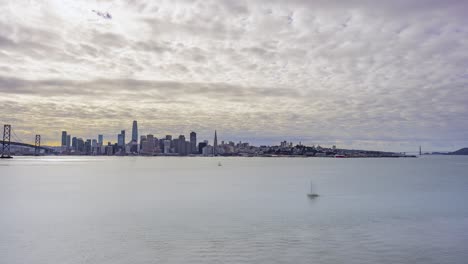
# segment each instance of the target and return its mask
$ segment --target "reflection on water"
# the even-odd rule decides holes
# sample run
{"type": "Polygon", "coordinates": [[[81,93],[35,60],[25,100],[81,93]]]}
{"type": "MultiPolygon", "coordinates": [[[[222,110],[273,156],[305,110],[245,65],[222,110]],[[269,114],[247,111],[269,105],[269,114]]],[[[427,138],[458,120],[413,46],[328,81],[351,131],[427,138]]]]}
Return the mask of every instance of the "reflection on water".
{"type": "Polygon", "coordinates": [[[411,159],[354,159],[208,158],[78,157],[20,157],[0,163],[0,263],[457,263],[466,263],[468,238],[468,178],[466,174],[467,157],[441,157],[411,159]],[[320,197],[311,200],[307,197],[311,180],[320,197]]]}

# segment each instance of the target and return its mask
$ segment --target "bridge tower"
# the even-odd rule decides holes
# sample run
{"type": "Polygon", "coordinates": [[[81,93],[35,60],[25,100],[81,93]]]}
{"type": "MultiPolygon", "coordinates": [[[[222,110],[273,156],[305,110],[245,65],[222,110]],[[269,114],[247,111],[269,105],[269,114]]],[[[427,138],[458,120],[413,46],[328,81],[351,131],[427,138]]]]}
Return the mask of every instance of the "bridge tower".
{"type": "Polygon", "coordinates": [[[41,136],[39,135],[35,135],[35,156],[38,156],[40,153],[40,148],[41,136]]]}
{"type": "Polygon", "coordinates": [[[2,153],[0,157],[1,158],[11,158],[10,151],[10,141],[11,129],[11,125],[5,123],[3,133],[3,138],[2,153]]]}

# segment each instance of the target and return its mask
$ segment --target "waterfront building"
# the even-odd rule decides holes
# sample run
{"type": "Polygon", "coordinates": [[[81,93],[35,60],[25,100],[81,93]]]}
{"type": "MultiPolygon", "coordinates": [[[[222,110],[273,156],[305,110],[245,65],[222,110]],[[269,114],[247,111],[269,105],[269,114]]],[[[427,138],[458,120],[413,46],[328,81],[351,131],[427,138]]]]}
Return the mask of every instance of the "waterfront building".
{"type": "Polygon", "coordinates": [[[71,135],[69,134],[67,134],[66,141],[66,147],[68,151],[71,147],[71,135]]]}
{"type": "Polygon", "coordinates": [[[98,136],[98,142],[99,146],[103,146],[103,135],[101,134],[99,135],[98,136]]]}
{"type": "Polygon", "coordinates": [[[176,138],[172,140],[172,143],[171,148],[174,150],[171,152],[175,153],[179,153],[179,143],[178,145],[179,140],[180,139],[176,138]]]}
{"type": "Polygon", "coordinates": [[[124,148],[125,146],[125,130],[121,130],[121,132],[118,136],[118,146],[124,148]]]}
{"type": "Polygon", "coordinates": [[[118,134],[117,140],[117,144],[119,147],[123,146],[123,136],[122,134],[118,134]]]}
{"type": "Polygon", "coordinates": [[[107,146],[105,148],[105,154],[111,156],[109,155],[114,155],[114,149],[111,143],[112,142],[108,142],[107,146]]]}
{"type": "Polygon", "coordinates": [[[171,145],[171,140],[165,139],[163,142],[164,146],[163,149],[163,153],[166,154],[170,153],[171,145]]]}
{"type": "Polygon", "coordinates": [[[213,149],[215,149],[211,146],[208,145],[206,146],[202,149],[202,155],[205,156],[212,156],[213,154],[213,149]]]}
{"type": "Polygon", "coordinates": [[[78,138],[74,137],[72,138],[72,142],[71,146],[72,144],[72,149],[75,151],[77,151],[77,139],[78,138]]]}
{"type": "Polygon", "coordinates": [[[138,142],[138,130],[137,121],[135,120],[133,121],[132,130],[132,141],[134,142],[138,142]]]}
{"type": "Polygon", "coordinates": [[[98,147],[98,143],[96,139],[92,139],[91,148],[91,152],[93,155],[97,155],[100,152],[98,147]]]}
{"type": "Polygon", "coordinates": [[[217,150],[218,146],[217,141],[217,131],[215,130],[214,140],[213,147],[213,155],[216,156],[218,155],[218,151],[217,150]]]}
{"type": "Polygon", "coordinates": [[[194,153],[191,151],[192,146],[190,141],[186,141],[185,144],[185,150],[186,150],[184,154],[187,155],[194,153]]]}
{"type": "Polygon", "coordinates": [[[143,146],[143,142],[146,141],[146,136],[145,135],[141,135],[140,138],[140,143],[139,150],[141,151],[143,146]]]}
{"type": "Polygon", "coordinates": [[[198,152],[199,154],[203,154],[203,148],[207,146],[208,145],[206,141],[204,142],[200,142],[198,145],[198,152]]]}
{"type": "Polygon", "coordinates": [[[91,154],[92,145],[91,144],[91,139],[87,139],[85,143],[84,144],[84,151],[87,155],[91,154]]]}
{"type": "Polygon", "coordinates": [[[84,140],[82,138],[78,138],[77,141],[76,146],[76,150],[81,153],[84,152],[84,140]]]}
{"type": "Polygon", "coordinates": [[[150,134],[146,136],[146,140],[144,142],[143,140],[142,152],[145,154],[152,155],[154,151],[155,146],[154,141],[154,136],[150,134]]]}
{"type": "Polygon", "coordinates": [[[160,146],[160,140],[156,137],[154,137],[153,142],[154,142],[153,145],[153,153],[161,153],[162,148],[160,146]]]}
{"type": "Polygon", "coordinates": [[[186,144],[185,137],[184,135],[180,135],[178,139],[178,151],[179,155],[187,155],[188,151],[187,153],[186,144]]]}
{"type": "Polygon", "coordinates": [[[66,145],[67,135],[67,131],[62,131],[61,144],[62,147],[65,147],[66,145]]]}
{"type": "Polygon", "coordinates": [[[162,138],[158,140],[159,141],[154,143],[157,144],[159,147],[160,153],[164,153],[164,143],[165,139],[163,138],[162,138]]]}
{"type": "Polygon", "coordinates": [[[286,148],[287,146],[287,141],[283,141],[280,143],[280,147],[282,148],[286,148]]]}
{"type": "Polygon", "coordinates": [[[196,133],[192,131],[190,134],[190,153],[195,154],[193,153],[197,153],[197,140],[196,133]]]}

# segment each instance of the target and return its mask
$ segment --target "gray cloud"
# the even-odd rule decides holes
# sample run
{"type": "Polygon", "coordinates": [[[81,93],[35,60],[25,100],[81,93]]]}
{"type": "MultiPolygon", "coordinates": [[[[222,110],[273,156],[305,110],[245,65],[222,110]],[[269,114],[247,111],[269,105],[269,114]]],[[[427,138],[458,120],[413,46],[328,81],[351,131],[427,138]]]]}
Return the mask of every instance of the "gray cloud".
{"type": "Polygon", "coordinates": [[[110,135],[122,128],[128,127],[132,118],[139,118],[144,132],[179,133],[194,129],[209,137],[214,126],[223,132],[226,138],[245,139],[266,143],[288,138],[313,143],[337,143],[352,147],[407,148],[425,144],[439,148],[451,148],[458,144],[468,144],[467,127],[468,77],[468,30],[463,26],[467,24],[468,4],[460,1],[346,1],[298,0],[286,1],[159,1],[94,1],[82,2],[46,0],[36,2],[27,9],[21,8],[21,1],[8,1],[0,3],[0,10],[5,16],[0,17],[0,104],[15,111],[0,121],[13,123],[26,134],[38,127],[50,141],[55,141],[61,128],[89,136],[90,131],[103,131],[110,135]],[[89,10],[90,6],[111,12],[114,18],[109,21],[100,20],[89,10]]]}

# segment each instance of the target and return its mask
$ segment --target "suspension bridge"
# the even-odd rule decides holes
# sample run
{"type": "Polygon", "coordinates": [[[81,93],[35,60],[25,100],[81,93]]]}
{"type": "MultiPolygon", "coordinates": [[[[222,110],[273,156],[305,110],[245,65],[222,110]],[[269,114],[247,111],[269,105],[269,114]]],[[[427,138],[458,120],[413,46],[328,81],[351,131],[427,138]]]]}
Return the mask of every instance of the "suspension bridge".
{"type": "Polygon", "coordinates": [[[11,124],[5,124],[3,128],[3,136],[1,141],[0,139],[1,149],[1,154],[0,158],[12,158],[11,146],[20,146],[34,148],[34,155],[40,155],[42,150],[47,154],[54,151],[50,148],[41,146],[41,135],[35,135],[34,144],[27,143],[22,141],[16,134],[12,128],[11,124]],[[14,141],[12,141],[12,136],[14,141]]]}

